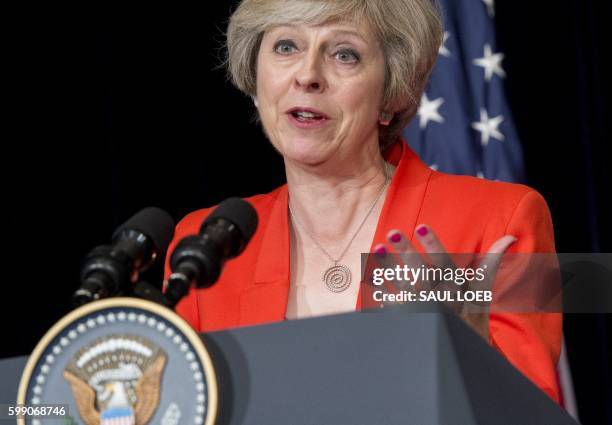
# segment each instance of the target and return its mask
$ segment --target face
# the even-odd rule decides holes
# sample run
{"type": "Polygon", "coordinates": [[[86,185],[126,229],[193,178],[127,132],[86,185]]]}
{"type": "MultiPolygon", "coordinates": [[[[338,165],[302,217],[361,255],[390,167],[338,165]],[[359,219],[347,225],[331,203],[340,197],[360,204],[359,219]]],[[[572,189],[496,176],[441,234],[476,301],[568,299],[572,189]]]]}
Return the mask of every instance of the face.
{"type": "Polygon", "coordinates": [[[378,123],[382,107],[385,71],[384,57],[379,44],[367,25],[349,25],[342,22],[317,26],[296,25],[276,27],[265,32],[259,52],[257,63],[257,94],[259,114],[265,130],[273,145],[287,160],[309,165],[318,165],[336,158],[346,160],[365,152],[378,151],[378,123]]]}

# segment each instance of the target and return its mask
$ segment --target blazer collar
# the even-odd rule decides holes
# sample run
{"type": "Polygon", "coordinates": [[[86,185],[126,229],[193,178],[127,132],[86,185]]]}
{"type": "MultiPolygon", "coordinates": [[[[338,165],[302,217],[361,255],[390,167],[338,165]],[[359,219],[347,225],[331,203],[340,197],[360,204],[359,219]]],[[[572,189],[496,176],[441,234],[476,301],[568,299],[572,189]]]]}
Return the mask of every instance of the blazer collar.
{"type": "MultiPolygon", "coordinates": [[[[264,226],[262,240],[254,272],[254,280],[252,285],[247,285],[241,296],[240,321],[243,325],[280,321],[285,319],[290,283],[290,265],[288,203],[288,187],[285,185],[277,190],[264,226]]],[[[371,253],[375,245],[385,242],[388,231],[394,229],[400,230],[412,239],[428,182],[432,172],[403,141],[396,143],[385,153],[385,159],[397,167],[389,187],[370,249],[371,253]]],[[[362,308],[362,295],[360,290],[356,308],[362,308]]]]}

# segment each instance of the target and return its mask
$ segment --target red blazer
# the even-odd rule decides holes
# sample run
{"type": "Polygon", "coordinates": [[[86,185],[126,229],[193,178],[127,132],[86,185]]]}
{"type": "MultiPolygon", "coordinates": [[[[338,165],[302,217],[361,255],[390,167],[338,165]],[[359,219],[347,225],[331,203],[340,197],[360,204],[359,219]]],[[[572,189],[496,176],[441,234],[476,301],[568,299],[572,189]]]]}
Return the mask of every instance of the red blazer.
{"type": "MultiPolygon", "coordinates": [[[[390,184],[373,241],[371,251],[376,244],[385,242],[386,232],[397,228],[407,235],[413,235],[417,225],[423,223],[430,226],[449,252],[464,253],[484,253],[495,240],[506,234],[519,238],[507,252],[554,252],[553,228],[548,208],[542,196],[527,186],[495,182],[470,177],[449,175],[431,170],[403,143],[395,143],[386,156],[389,161],[398,167],[390,184]]],[[[252,240],[241,256],[228,262],[220,279],[211,289],[193,290],[177,307],[178,312],[199,332],[267,323],[285,320],[290,280],[289,230],[288,213],[288,191],[285,185],[268,194],[248,198],[259,214],[259,226],[252,240]]],[[[561,345],[561,314],[498,314],[492,313],[490,317],[490,342],[518,369],[555,400],[559,401],[559,392],[556,376],[556,367],[561,345]]],[[[207,208],[190,213],[177,225],[175,238],[167,252],[171,253],[176,243],[185,236],[197,233],[201,224],[213,208],[207,208]]],[[[361,309],[361,296],[355,308],[361,309]]],[[[170,271],[166,263],[166,277],[170,271]]]]}

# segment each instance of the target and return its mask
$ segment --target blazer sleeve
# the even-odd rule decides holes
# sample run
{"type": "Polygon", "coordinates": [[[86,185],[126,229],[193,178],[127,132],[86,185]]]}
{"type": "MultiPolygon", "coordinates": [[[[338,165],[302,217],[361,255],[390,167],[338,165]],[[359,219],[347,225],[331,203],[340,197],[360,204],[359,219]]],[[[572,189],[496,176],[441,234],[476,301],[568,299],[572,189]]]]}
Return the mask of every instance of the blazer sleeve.
{"type": "MultiPolygon", "coordinates": [[[[555,401],[559,403],[560,395],[556,367],[560,353],[562,334],[562,313],[518,313],[492,312],[490,316],[490,334],[492,346],[497,349],[516,367],[555,401]]],[[[538,192],[530,190],[519,201],[507,224],[504,234],[512,235],[519,239],[509,248],[508,253],[555,253],[552,221],[545,200],[538,192]]]]}

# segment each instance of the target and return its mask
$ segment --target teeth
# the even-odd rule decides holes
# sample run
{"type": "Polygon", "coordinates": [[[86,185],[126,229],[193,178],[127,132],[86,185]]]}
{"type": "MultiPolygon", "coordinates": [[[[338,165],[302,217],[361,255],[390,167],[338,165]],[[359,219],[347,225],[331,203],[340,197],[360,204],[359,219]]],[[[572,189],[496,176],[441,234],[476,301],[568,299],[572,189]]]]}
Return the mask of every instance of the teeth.
{"type": "Polygon", "coordinates": [[[303,118],[312,119],[318,116],[310,112],[300,111],[296,113],[296,115],[303,118]]]}

